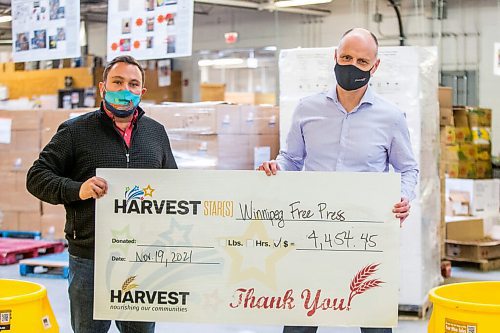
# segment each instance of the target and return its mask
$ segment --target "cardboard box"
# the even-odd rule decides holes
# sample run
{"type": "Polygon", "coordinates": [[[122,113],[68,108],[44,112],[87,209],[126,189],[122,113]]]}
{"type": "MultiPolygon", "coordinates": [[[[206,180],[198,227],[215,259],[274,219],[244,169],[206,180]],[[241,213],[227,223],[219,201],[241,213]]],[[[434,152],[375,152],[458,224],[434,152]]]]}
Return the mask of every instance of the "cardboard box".
{"type": "Polygon", "coordinates": [[[459,171],[458,169],[458,178],[471,179],[475,179],[477,176],[476,165],[474,160],[462,160],[458,162],[459,171]]]}
{"type": "Polygon", "coordinates": [[[457,161],[459,160],[459,156],[458,154],[459,150],[459,146],[457,145],[448,145],[444,146],[441,146],[441,161],[457,161]]]}
{"type": "Polygon", "coordinates": [[[472,143],[472,136],[471,131],[469,127],[457,127],[456,125],[455,130],[455,137],[456,143],[472,143]]]}
{"type": "Polygon", "coordinates": [[[19,230],[18,218],[19,216],[18,212],[6,211],[2,211],[0,207],[0,213],[1,211],[3,217],[2,218],[0,222],[0,229],[5,230],[15,230],[13,231],[19,230]]]}
{"type": "MultiPolygon", "coordinates": [[[[275,159],[279,152],[279,134],[269,134],[267,135],[256,135],[250,136],[250,146],[252,150],[251,152],[252,156],[252,161],[255,166],[256,162],[262,162],[264,161],[255,161],[256,155],[255,149],[261,147],[269,147],[270,155],[270,159],[275,159]]],[[[260,165],[260,163],[256,163],[258,164],[260,165]]]]}
{"type": "Polygon", "coordinates": [[[453,109],[450,107],[440,107],[440,126],[454,126],[454,124],[453,109]]]}
{"type": "Polygon", "coordinates": [[[452,145],[456,143],[456,139],[455,128],[454,126],[441,126],[440,129],[440,137],[441,135],[440,141],[442,145],[452,145]]]}
{"type": "Polygon", "coordinates": [[[469,193],[471,210],[469,214],[477,216],[491,215],[498,214],[500,209],[500,179],[486,179],[482,180],[466,179],[452,179],[450,178],[446,180],[446,186],[447,196],[452,191],[463,191],[469,193]]]}
{"type": "Polygon", "coordinates": [[[488,108],[482,108],[476,107],[478,108],[473,108],[469,109],[468,117],[470,127],[491,127],[491,124],[492,110],[488,108]]]}
{"type": "Polygon", "coordinates": [[[166,106],[150,108],[148,113],[151,118],[154,119],[164,125],[167,130],[168,134],[173,133],[198,134],[215,134],[217,130],[216,121],[216,115],[215,106],[211,106],[169,107],[166,106]]]}
{"type": "Polygon", "coordinates": [[[39,215],[41,210],[41,205],[40,200],[30,194],[26,189],[22,191],[16,191],[10,192],[0,191],[0,210],[5,211],[28,212],[38,212],[39,215]]]}
{"type": "Polygon", "coordinates": [[[57,214],[47,214],[41,216],[41,221],[40,225],[42,234],[42,237],[46,237],[52,234],[55,239],[64,239],[65,237],[64,229],[65,225],[65,216],[57,214]]]}
{"type": "Polygon", "coordinates": [[[446,221],[446,240],[466,241],[471,240],[471,241],[485,239],[483,219],[478,217],[451,217],[447,216],[445,221],[446,221]]]}
{"type": "Polygon", "coordinates": [[[52,139],[60,125],[65,121],[93,110],[94,109],[79,109],[65,110],[59,109],[57,110],[45,110],[41,111],[41,148],[45,147],[48,142],[52,139]]]}
{"type": "Polygon", "coordinates": [[[34,161],[39,157],[39,151],[0,151],[0,171],[26,171],[32,166],[34,161]]]}
{"type": "Polygon", "coordinates": [[[11,150],[20,151],[27,151],[40,152],[40,130],[12,130],[11,133],[11,141],[10,144],[0,143],[0,152],[5,151],[13,151],[11,150]]]}
{"type": "Polygon", "coordinates": [[[38,131],[40,128],[40,120],[41,116],[39,111],[31,110],[18,110],[12,111],[0,110],[0,118],[12,119],[11,130],[16,131],[23,130],[21,131],[30,130],[34,130],[38,131]]]}
{"type": "Polygon", "coordinates": [[[492,165],[491,161],[478,161],[480,160],[476,161],[476,173],[477,179],[488,179],[492,178],[492,165]]]}
{"type": "Polygon", "coordinates": [[[216,132],[219,134],[241,134],[241,127],[240,129],[241,121],[240,106],[230,105],[219,105],[216,107],[217,119],[217,128],[216,132]]]}
{"type": "Polygon", "coordinates": [[[241,133],[248,134],[279,134],[279,107],[263,106],[241,106],[241,133]]]}
{"type": "Polygon", "coordinates": [[[491,145],[489,144],[474,144],[476,148],[477,152],[477,160],[491,162],[491,145]]]}
{"type": "Polygon", "coordinates": [[[215,83],[201,83],[200,86],[200,96],[201,96],[200,100],[203,101],[224,101],[224,95],[226,87],[226,85],[225,84],[215,83]]]}
{"type": "Polygon", "coordinates": [[[224,97],[224,101],[231,103],[243,105],[255,105],[256,103],[256,94],[251,92],[225,92],[224,97]]]}
{"type": "Polygon", "coordinates": [[[445,174],[450,178],[458,178],[458,172],[459,168],[458,161],[440,161],[440,168],[441,172],[445,174]]]}
{"type": "Polygon", "coordinates": [[[439,87],[438,96],[439,102],[439,106],[442,108],[451,108],[453,105],[453,89],[450,87],[439,87]]]}
{"type": "Polygon", "coordinates": [[[21,231],[41,231],[41,227],[40,223],[41,219],[40,212],[19,212],[19,219],[18,224],[19,222],[18,230],[21,231]]]}
{"type": "Polygon", "coordinates": [[[491,128],[487,127],[471,127],[471,130],[472,142],[476,144],[489,144],[491,140],[490,131],[491,133],[491,128]]]}
{"type": "Polygon", "coordinates": [[[26,181],[27,171],[0,171],[0,177],[2,185],[2,191],[7,192],[26,191],[26,181]]]}
{"type": "Polygon", "coordinates": [[[453,108],[454,120],[455,127],[464,127],[469,128],[468,116],[468,112],[466,108],[464,107],[461,107],[457,108],[453,108]]]}
{"type": "Polygon", "coordinates": [[[458,157],[459,155],[459,160],[464,161],[475,161],[477,158],[477,147],[474,145],[470,143],[460,143],[459,146],[458,157]]]}

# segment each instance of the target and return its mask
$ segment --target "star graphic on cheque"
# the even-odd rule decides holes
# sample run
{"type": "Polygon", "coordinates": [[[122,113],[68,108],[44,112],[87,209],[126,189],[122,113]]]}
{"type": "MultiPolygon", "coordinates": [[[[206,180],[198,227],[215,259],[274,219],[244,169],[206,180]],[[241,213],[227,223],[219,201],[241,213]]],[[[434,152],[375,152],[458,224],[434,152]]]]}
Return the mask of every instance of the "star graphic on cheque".
{"type": "MultiPolygon", "coordinates": [[[[238,282],[250,279],[255,279],[272,288],[276,288],[277,284],[276,279],[276,263],[287,254],[292,249],[289,247],[275,247],[274,242],[269,236],[266,230],[265,224],[261,221],[252,221],[243,235],[231,237],[242,240],[246,247],[248,241],[258,240],[266,242],[271,246],[260,249],[263,251],[253,251],[257,249],[252,248],[252,257],[259,257],[253,259],[258,259],[263,262],[263,269],[258,268],[253,265],[244,264],[244,262],[249,260],[248,257],[244,257],[238,247],[226,246],[225,248],[232,260],[230,275],[231,282],[238,282]],[[260,252],[260,256],[254,252],[260,252]]],[[[246,250],[247,255],[251,250],[246,250]]]]}
{"type": "Polygon", "coordinates": [[[152,197],[152,195],[155,190],[156,189],[150,188],[152,187],[148,184],[149,185],[145,188],[143,188],[144,194],[144,196],[148,196],[152,197]]]}

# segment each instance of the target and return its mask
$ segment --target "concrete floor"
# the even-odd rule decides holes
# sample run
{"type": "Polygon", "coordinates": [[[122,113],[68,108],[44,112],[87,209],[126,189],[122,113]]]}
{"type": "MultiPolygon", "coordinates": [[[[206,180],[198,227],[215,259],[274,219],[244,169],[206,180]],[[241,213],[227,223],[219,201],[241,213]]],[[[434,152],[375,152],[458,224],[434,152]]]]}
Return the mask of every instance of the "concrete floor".
{"type": "MultiPolygon", "coordinates": [[[[0,266],[0,278],[14,279],[31,281],[42,284],[47,288],[49,299],[57,320],[59,324],[61,333],[68,333],[72,332],[69,319],[69,304],[67,292],[67,280],[63,279],[38,278],[21,277],[19,273],[19,264],[0,266]]],[[[156,332],[161,333],[165,332],[172,333],[197,333],[201,332],[206,333],[281,333],[282,326],[250,326],[191,324],[157,323],[156,332]]],[[[483,272],[470,268],[458,268],[454,267],[452,270],[452,278],[446,280],[445,283],[450,283],[470,281],[500,280],[500,271],[483,272]]],[[[428,317],[424,320],[400,320],[398,326],[393,333],[420,333],[427,332],[428,317]]],[[[327,328],[323,327],[318,330],[319,333],[356,333],[360,330],[356,328],[327,328]]],[[[119,332],[113,324],[110,333],[117,333],[119,332]]]]}

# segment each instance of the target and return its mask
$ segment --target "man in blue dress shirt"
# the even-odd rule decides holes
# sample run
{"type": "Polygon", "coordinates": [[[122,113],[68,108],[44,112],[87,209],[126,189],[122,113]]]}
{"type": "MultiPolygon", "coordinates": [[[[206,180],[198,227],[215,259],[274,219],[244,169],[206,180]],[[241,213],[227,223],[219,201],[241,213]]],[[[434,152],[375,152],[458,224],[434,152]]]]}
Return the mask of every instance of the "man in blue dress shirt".
{"type": "MultiPolygon", "coordinates": [[[[410,206],[409,201],[415,197],[414,192],[418,175],[418,166],[412,151],[409,133],[404,113],[394,105],[378,96],[368,85],[368,81],[378,68],[380,61],[378,57],[378,42],[376,36],[367,30],[359,28],[348,30],[343,36],[335,53],[335,73],[337,85],[328,92],[314,95],[301,100],[293,115],[291,127],[286,140],[286,144],[275,160],[263,163],[258,169],[264,171],[269,175],[274,175],[278,170],[301,171],[389,172],[389,163],[401,176],[401,201],[394,205],[393,212],[402,224],[409,214],[410,206]]],[[[316,333],[317,327],[290,326],[284,328],[283,333],[316,333]]],[[[391,328],[361,328],[361,333],[391,333],[391,328]]]]}

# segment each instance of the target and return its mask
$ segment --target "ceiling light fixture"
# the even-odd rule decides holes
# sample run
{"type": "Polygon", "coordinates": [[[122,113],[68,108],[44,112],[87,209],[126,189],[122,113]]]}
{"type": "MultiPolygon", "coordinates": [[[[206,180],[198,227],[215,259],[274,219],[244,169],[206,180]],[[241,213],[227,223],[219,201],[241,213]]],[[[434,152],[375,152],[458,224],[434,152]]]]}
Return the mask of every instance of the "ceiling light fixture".
{"type": "Polygon", "coordinates": [[[333,0],[281,0],[283,1],[278,1],[274,2],[274,6],[280,8],[290,7],[301,6],[319,4],[328,3],[332,1],[333,0]]]}
{"type": "Polygon", "coordinates": [[[225,66],[238,65],[243,64],[244,60],[240,58],[222,58],[218,59],[211,59],[213,60],[207,59],[199,60],[198,62],[198,66],[202,67],[207,66],[225,66]]]}
{"type": "Polygon", "coordinates": [[[12,21],[12,16],[8,15],[4,15],[6,16],[0,16],[0,23],[4,23],[12,21]]]}

